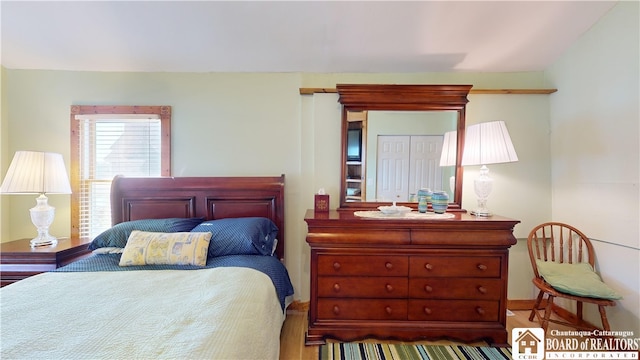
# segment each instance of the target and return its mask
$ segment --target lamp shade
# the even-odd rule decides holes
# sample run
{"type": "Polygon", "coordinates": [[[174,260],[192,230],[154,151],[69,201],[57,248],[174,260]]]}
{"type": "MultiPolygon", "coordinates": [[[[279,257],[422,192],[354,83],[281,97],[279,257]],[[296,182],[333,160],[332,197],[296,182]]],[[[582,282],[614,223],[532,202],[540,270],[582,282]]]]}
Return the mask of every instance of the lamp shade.
{"type": "Polygon", "coordinates": [[[32,193],[45,194],[71,194],[71,189],[62,155],[57,153],[28,151],[17,151],[10,165],[6,175],[0,188],[0,193],[15,194],[28,194],[32,193]]]}
{"type": "Polygon", "coordinates": [[[494,121],[492,122],[486,122],[473,125],[467,127],[465,135],[465,141],[462,162],[461,166],[472,165],[483,165],[499,163],[514,162],[519,161],[504,121],[494,121]]]}
{"type": "Polygon", "coordinates": [[[457,131],[445,132],[444,136],[440,162],[440,166],[455,166],[457,158],[457,131]]]}

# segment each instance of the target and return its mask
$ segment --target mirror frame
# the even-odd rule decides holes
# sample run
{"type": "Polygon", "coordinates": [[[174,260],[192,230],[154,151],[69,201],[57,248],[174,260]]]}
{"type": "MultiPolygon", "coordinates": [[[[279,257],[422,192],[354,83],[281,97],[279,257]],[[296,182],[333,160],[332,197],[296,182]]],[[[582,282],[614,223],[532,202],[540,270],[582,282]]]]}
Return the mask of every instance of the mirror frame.
{"type": "MultiPolygon", "coordinates": [[[[453,201],[449,203],[448,211],[466,211],[461,207],[462,197],[463,171],[461,164],[465,134],[465,112],[468,101],[467,97],[472,85],[393,85],[371,84],[338,84],[336,88],[342,108],[341,168],[340,203],[338,211],[345,210],[351,211],[361,209],[368,210],[375,209],[379,206],[386,203],[360,201],[362,202],[346,202],[347,149],[347,131],[348,127],[347,116],[348,111],[366,111],[375,110],[398,111],[448,111],[452,110],[458,112],[457,134],[457,156],[455,172],[456,179],[454,196],[453,201]]],[[[402,205],[417,208],[417,203],[399,203],[402,205]]]]}

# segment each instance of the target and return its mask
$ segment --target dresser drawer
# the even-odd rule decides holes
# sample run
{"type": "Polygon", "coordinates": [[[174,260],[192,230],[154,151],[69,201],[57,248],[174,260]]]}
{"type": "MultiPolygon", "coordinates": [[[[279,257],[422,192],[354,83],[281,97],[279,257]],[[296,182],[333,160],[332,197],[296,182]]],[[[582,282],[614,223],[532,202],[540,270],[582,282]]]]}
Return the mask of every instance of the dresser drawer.
{"type": "Polygon", "coordinates": [[[385,299],[340,299],[318,298],[318,319],[363,320],[406,320],[407,316],[407,300],[385,299]]]}
{"type": "Polygon", "coordinates": [[[497,300],[501,298],[503,293],[503,282],[501,279],[489,278],[449,278],[435,277],[433,278],[413,278],[409,279],[409,298],[416,298],[443,299],[468,299],[491,300],[497,300]]]}
{"type": "Polygon", "coordinates": [[[347,275],[370,276],[408,276],[408,256],[397,256],[375,255],[366,256],[362,255],[336,255],[322,254],[318,256],[317,267],[319,275],[347,275]]]}
{"type": "Polygon", "coordinates": [[[419,321],[471,321],[475,322],[480,321],[499,321],[499,301],[465,300],[409,300],[409,306],[408,319],[411,321],[421,320],[419,321]]]}
{"type": "Polygon", "coordinates": [[[373,298],[406,298],[408,295],[408,279],[405,277],[334,277],[320,276],[318,279],[318,297],[350,297],[373,298]]]}
{"type": "Polygon", "coordinates": [[[501,271],[501,259],[497,256],[489,256],[485,257],[479,256],[412,256],[410,259],[410,277],[500,277],[501,271]]]}

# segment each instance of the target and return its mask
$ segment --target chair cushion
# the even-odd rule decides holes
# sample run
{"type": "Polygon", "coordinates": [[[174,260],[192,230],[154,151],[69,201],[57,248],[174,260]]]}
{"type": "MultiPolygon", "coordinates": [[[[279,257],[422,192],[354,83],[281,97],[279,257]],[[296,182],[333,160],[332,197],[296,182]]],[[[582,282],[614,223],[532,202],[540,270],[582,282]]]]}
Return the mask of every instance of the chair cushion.
{"type": "Polygon", "coordinates": [[[546,282],[559,291],[573,295],[604,299],[620,299],[623,297],[602,281],[600,277],[593,269],[589,263],[576,263],[572,264],[566,263],[558,263],[536,260],[539,274],[543,277],[546,282]]]}

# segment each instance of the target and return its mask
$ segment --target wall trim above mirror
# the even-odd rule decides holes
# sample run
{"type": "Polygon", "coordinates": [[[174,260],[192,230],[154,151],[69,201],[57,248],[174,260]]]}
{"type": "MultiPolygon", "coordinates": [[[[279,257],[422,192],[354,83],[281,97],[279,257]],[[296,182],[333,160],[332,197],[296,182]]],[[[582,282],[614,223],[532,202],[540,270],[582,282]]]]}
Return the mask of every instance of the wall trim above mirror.
{"type": "MultiPolygon", "coordinates": [[[[371,169],[367,170],[367,150],[366,141],[362,140],[360,161],[353,161],[349,147],[353,147],[353,136],[348,135],[355,129],[361,129],[363,140],[367,135],[367,118],[374,112],[382,111],[395,113],[448,112],[455,114],[451,131],[457,131],[457,159],[455,168],[451,170],[456,178],[451,192],[453,196],[449,206],[449,211],[465,211],[461,208],[462,194],[462,180],[463,174],[461,163],[465,126],[465,109],[468,102],[467,95],[473,85],[403,85],[381,84],[340,84],[336,86],[339,97],[338,101],[342,104],[341,179],[340,206],[338,210],[374,209],[383,204],[388,205],[392,199],[382,201],[370,191],[365,195],[367,173],[371,173],[371,169]]],[[[407,201],[406,196],[399,196],[396,203],[417,208],[417,202],[407,201]]],[[[393,125],[399,124],[398,120],[391,120],[393,125]]],[[[436,137],[444,136],[441,131],[436,137]]],[[[431,121],[425,118],[424,123],[431,121]]]]}

